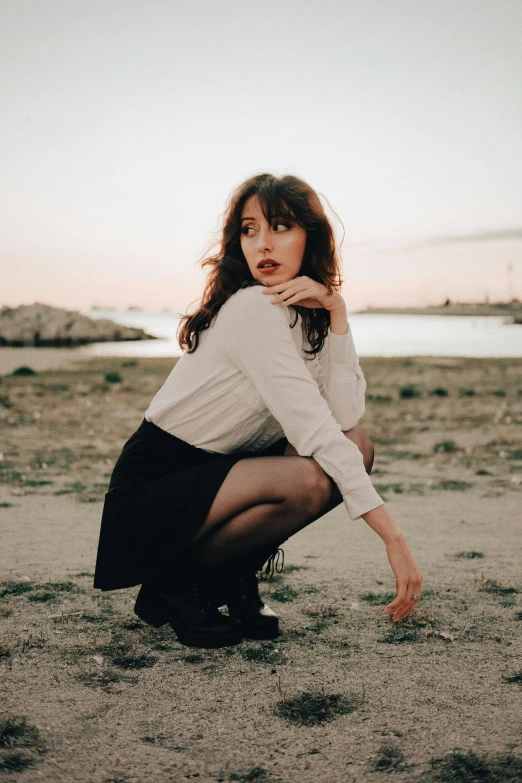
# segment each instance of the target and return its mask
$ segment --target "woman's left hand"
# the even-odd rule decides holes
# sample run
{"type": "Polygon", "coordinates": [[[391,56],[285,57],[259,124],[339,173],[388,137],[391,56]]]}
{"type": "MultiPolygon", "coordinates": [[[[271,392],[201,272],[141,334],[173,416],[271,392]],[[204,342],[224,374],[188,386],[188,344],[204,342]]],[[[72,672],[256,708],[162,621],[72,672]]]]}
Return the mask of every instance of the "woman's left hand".
{"type": "Polygon", "coordinates": [[[284,305],[297,304],[304,307],[316,309],[323,308],[330,311],[344,304],[344,300],[339,292],[335,291],[329,294],[326,286],[306,276],[298,276],[288,281],[271,286],[267,286],[263,288],[263,292],[267,294],[278,294],[271,302],[275,304],[280,303],[284,305]]]}

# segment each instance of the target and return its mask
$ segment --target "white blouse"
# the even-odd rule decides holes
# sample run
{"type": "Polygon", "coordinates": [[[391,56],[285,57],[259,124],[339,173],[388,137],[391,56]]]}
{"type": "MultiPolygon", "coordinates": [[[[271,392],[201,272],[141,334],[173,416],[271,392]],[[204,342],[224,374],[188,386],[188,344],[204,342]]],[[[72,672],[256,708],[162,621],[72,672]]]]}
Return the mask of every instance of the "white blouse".
{"type": "Polygon", "coordinates": [[[257,451],[267,447],[285,435],[300,456],[312,456],[338,486],[350,517],[355,519],[384,502],[376,492],[365,469],[361,452],[343,433],[357,424],[364,411],[365,380],[359,364],[350,329],[346,335],[335,334],[329,330],[322,350],[316,354],[304,354],[304,348],[310,350],[301,316],[294,327],[290,328],[296,317],[296,311],[288,306],[271,304],[274,296],[263,293],[263,285],[254,285],[237,291],[225,302],[208,329],[200,333],[200,342],[194,353],[185,352],[177,362],[167,379],[152,400],[145,414],[147,420],[184,441],[209,452],[226,454],[241,450],[257,451]]]}

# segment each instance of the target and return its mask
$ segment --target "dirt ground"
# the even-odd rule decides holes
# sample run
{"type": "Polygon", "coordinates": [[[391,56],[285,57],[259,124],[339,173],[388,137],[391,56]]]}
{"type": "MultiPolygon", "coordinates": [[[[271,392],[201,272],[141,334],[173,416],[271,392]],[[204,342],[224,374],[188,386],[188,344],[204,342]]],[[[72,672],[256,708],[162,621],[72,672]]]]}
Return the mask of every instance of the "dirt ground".
{"type": "MultiPolygon", "coordinates": [[[[434,359],[362,359],[367,382],[367,412],[361,421],[376,446],[373,480],[404,532],[424,574],[423,597],[413,617],[396,624],[382,613],[393,592],[393,579],[381,540],[361,520],[351,521],[342,505],[285,543],[285,569],[274,581],[261,583],[267,602],[280,614],[282,634],[275,642],[250,642],[213,652],[180,646],[170,628],[151,629],[131,612],[138,588],[102,593],[91,588],[103,496],[122,445],[142,421],[144,410],[172,367],[173,359],[100,359],[76,362],[71,355],[61,370],[41,369],[36,375],[11,376],[0,351],[0,570],[0,778],[27,783],[145,783],[189,780],[288,783],[400,781],[522,781],[521,695],[522,579],[521,575],[522,467],[522,360],[434,359]]],[[[14,365],[30,365],[29,354],[19,349],[14,365]]]]}

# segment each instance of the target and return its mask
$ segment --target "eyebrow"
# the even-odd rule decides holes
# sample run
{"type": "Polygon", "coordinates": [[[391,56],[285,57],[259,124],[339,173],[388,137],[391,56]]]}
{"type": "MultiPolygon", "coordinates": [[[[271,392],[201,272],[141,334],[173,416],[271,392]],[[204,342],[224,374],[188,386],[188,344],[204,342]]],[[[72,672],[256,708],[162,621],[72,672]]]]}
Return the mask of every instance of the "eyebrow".
{"type": "MultiPolygon", "coordinates": [[[[286,220],[290,219],[290,216],[286,217],[283,215],[273,215],[270,220],[279,219],[286,219],[286,220]]],[[[241,217],[241,222],[245,220],[255,220],[255,218],[253,217],[243,217],[242,219],[241,217]]]]}

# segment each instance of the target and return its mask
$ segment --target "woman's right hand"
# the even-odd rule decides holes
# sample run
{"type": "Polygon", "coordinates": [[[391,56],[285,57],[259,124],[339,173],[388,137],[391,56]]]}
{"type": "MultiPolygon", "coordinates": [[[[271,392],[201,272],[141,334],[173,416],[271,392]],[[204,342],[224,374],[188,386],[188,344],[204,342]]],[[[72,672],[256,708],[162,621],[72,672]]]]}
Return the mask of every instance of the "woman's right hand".
{"type": "Polygon", "coordinates": [[[401,532],[386,543],[386,553],[395,576],[397,597],[385,608],[384,615],[392,614],[394,622],[411,613],[420,599],[422,580],[422,574],[401,532]]]}

